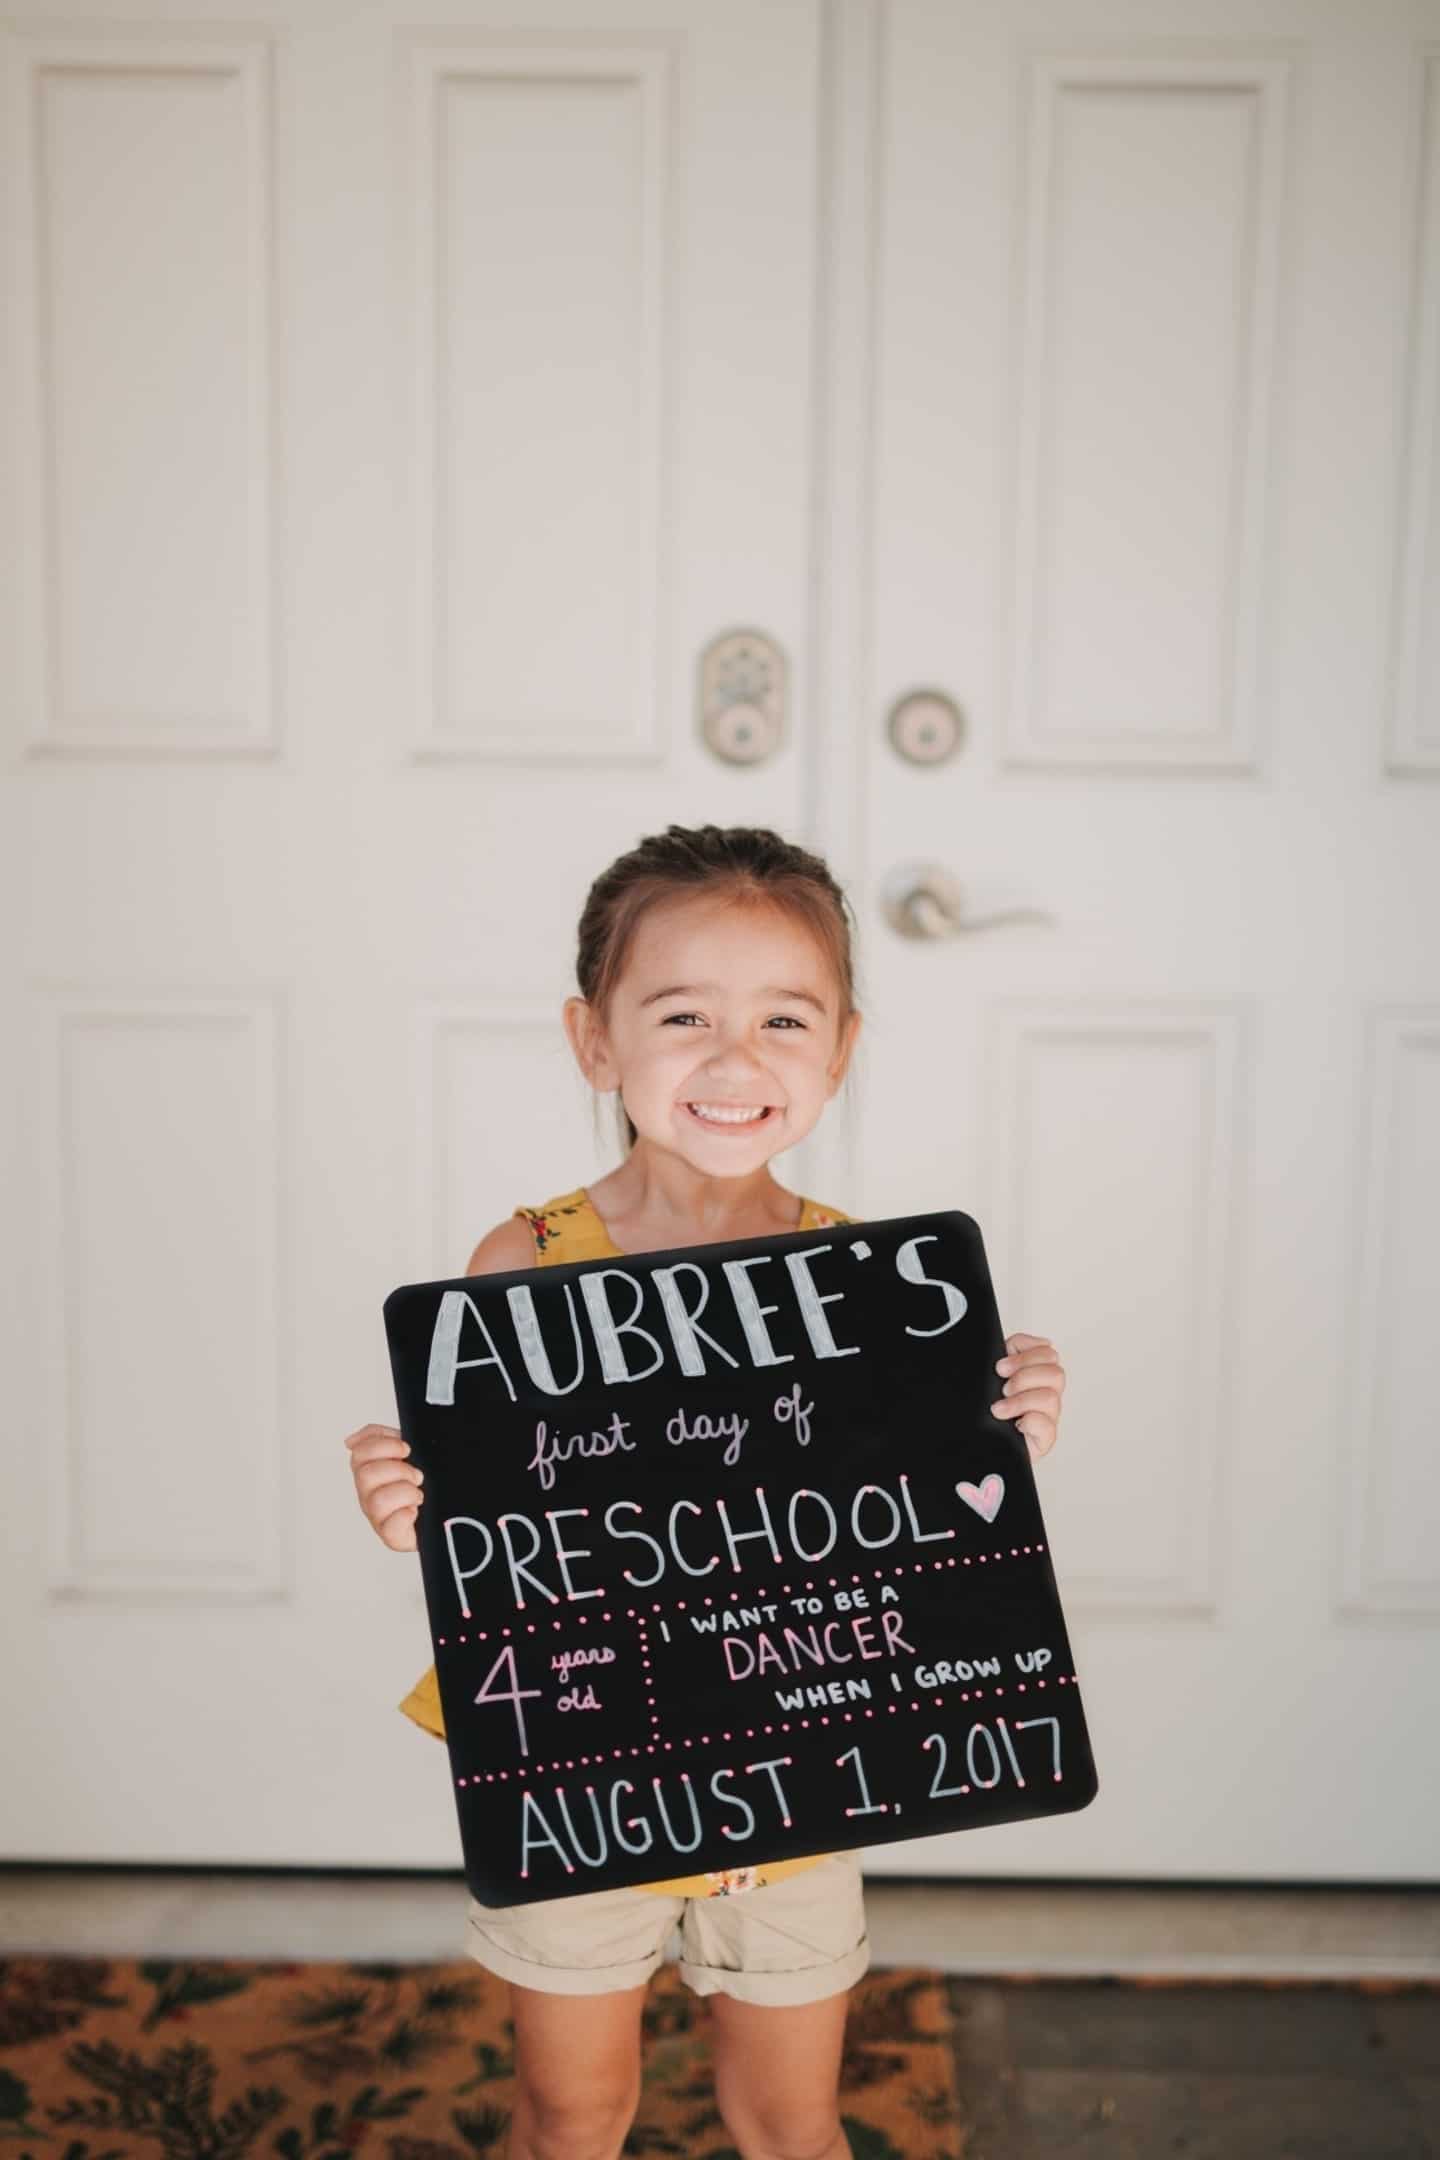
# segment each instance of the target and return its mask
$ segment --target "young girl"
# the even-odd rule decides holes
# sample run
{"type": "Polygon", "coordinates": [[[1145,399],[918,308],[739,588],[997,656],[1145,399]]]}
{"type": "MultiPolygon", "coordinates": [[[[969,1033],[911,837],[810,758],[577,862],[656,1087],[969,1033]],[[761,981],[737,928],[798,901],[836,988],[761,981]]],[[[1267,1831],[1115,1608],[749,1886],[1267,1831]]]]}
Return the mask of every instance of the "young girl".
{"type": "MultiPolygon", "coordinates": [[[[764,829],[671,826],[616,860],[592,885],[579,924],[576,994],[562,1008],[567,1038],[592,1089],[619,1095],[625,1159],[606,1176],[496,1224],[469,1259],[472,1274],[785,1233],[854,1219],[782,1188],[768,1172],[770,1158],[805,1137],[843,1081],[858,1032],[847,899],[820,858],[764,829]]],[[[517,2088],[507,2160],[604,2160],[619,2154],[639,2098],[641,2004],[674,1922],[681,1924],[681,1978],[711,2002],[716,2102],[743,2160],[839,2160],[850,2151],[838,2117],[838,2081],[849,1989],[869,1964],[858,1852],[849,1851],[500,1908],[467,1905],[470,1954],[511,1985],[517,2088]]],[[[357,1497],[374,1530],[391,1549],[414,1550],[421,1478],[397,1429],[370,1424],[347,1438],[357,1497]]],[[[1014,1417],[1036,1456],[1053,1446],[1065,1375],[1047,1339],[1010,1335],[995,1414],[1014,1417]]],[[[431,1732],[444,1734],[433,1666],[400,1707],[431,1732]]]]}

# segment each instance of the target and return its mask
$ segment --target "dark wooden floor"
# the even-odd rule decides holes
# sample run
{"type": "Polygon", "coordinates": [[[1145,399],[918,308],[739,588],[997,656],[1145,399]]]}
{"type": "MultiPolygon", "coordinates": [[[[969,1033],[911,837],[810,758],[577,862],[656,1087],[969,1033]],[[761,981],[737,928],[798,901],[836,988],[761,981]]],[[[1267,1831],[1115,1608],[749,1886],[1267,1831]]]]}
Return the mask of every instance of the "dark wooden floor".
{"type": "Polygon", "coordinates": [[[1294,2160],[1440,2160],[1440,1987],[1403,1987],[1382,1991],[1338,1985],[1152,1985],[1110,1982],[993,1982],[954,1978],[950,1981],[968,2160],[1047,2160],[1050,2155],[1083,2154],[1101,2160],[1294,2160]]]}

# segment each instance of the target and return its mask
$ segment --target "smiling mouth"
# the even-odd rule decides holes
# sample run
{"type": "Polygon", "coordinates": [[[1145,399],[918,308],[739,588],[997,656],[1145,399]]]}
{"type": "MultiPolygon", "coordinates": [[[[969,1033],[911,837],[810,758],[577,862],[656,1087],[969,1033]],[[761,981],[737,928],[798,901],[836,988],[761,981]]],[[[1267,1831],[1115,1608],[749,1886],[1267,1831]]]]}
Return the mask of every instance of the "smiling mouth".
{"type": "Polygon", "coordinates": [[[745,1131],[766,1122],[774,1112],[773,1106],[686,1102],[683,1107],[696,1122],[711,1130],[745,1131]]]}

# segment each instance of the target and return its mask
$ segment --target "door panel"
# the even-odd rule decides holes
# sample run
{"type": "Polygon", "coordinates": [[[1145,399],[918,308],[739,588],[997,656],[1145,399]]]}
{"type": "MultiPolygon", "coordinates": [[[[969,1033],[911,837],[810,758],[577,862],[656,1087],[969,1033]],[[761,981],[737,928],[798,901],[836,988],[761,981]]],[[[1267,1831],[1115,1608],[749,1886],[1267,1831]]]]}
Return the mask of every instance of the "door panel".
{"type": "Polygon", "coordinates": [[[76,29],[58,6],[5,29],[7,194],[18,205],[7,258],[14,580],[5,785],[23,829],[23,938],[9,952],[4,1004],[17,1041],[7,1357],[22,1445],[5,1453],[7,1675],[5,1850],[41,1859],[453,1865],[457,1834],[437,1748],[393,1709],[429,1654],[416,1565],[384,1552],[355,1509],[342,1436],[394,1411],[380,1301],[399,1280],[454,1272],[495,1220],[595,1175],[614,1155],[560,1033],[581,903],[604,863],[668,820],[804,824],[801,657],[808,593],[817,24],[814,7],[665,0],[643,14],[604,1],[525,11],[481,3],[441,30],[424,7],[295,6],[270,32],[196,5],[175,22],[76,29]],[[698,739],[693,702],[702,647],[735,625],[762,627],[790,658],[792,701],[781,751],[760,767],[720,764],[698,739]]]}
{"type": "MultiPolygon", "coordinates": [[[[965,1206],[985,1226],[1005,1326],[1053,1336],[1070,1372],[1062,1442],[1038,1472],[1096,1747],[1100,1798],[1079,1816],[877,1852],[872,1870],[1295,1879],[1423,1878],[1436,1870],[1434,1722],[1421,1714],[1434,1659],[1436,1483],[1418,1359],[1435,1278],[1433,1215],[1440,998],[1432,927],[1440,915],[1433,774],[1399,755],[1391,659],[1414,646],[1423,518],[1404,499],[1435,497],[1436,8],[1267,5],[1194,9],[980,5],[897,0],[883,53],[874,326],[872,681],[861,783],[871,1012],[860,1123],[866,1207],[965,1206]],[[945,763],[908,763],[886,739],[892,703],[923,687],[959,703],[963,738],[945,763]],[[886,892],[925,884],[910,864],[949,873],[909,938],[880,926],[886,892]],[[1018,908],[1046,918],[966,928],[1018,908]]],[[[1433,711],[1440,681],[1428,662],[1419,697],[1433,711]]]]}

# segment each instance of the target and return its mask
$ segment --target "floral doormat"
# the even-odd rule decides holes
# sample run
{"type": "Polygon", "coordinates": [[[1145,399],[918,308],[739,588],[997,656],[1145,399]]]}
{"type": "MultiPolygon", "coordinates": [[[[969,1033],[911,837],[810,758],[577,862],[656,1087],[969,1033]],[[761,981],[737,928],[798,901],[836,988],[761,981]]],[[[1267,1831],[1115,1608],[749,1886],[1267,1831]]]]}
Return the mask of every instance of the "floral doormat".
{"type": "MultiPolygon", "coordinates": [[[[513,2094],[512,2036],[506,1987],[471,1961],[430,1965],[139,1961],[33,1956],[0,1961],[0,2155],[37,2160],[348,2160],[363,2146],[372,2160],[501,2160],[513,2094]]],[[[855,2160],[962,2160],[944,1976],[930,1970],[870,1969],[852,1992],[842,2073],[841,2114],[855,2160]]],[[[666,1964],[653,1976],[644,2011],[644,2090],[625,2154],[683,2155],[688,2160],[738,2160],[712,2098],[706,2007],[666,1964]]]]}

